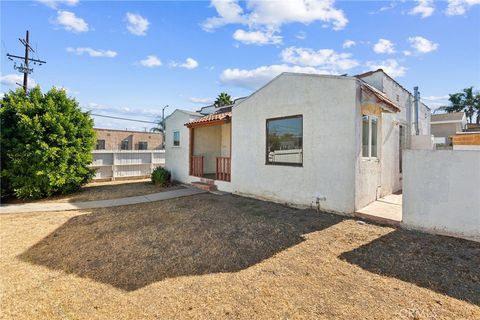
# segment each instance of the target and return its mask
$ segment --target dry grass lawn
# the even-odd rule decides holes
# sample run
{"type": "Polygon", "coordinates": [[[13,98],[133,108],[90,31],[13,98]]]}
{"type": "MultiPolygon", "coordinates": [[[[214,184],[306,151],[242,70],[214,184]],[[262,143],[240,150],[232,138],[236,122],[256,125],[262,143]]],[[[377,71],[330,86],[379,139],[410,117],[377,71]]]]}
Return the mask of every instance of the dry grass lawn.
{"type": "Polygon", "coordinates": [[[23,200],[12,198],[5,199],[6,203],[54,202],[79,202],[86,201],[105,200],[125,197],[129,197],[143,195],[181,188],[180,186],[161,187],[153,184],[150,179],[142,179],[140,180],[122,180],[103,182],[95,182],[89,183],[84,186],[77,192],[65,195],[58,195],[47,198],[36,200],[23,200]]]}
{"type": "Polygon", "coordinates": [[[229,195],[221,196],[204,194],[195,196],[138,205],[93,210],[5,215],[0,216],[0,230],[1,318],[7,319],[310,319],[480,319],[480,243],[407,231],[369,224],[361,224],[354,220],[308,210],[298,210],[271,203],[229,195]]]}

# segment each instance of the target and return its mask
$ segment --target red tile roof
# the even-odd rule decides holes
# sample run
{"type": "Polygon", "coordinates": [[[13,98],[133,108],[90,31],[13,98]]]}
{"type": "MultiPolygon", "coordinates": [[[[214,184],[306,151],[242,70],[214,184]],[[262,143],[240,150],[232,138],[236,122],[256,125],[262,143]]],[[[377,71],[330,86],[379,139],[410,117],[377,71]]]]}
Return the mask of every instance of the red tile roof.
{"type": "Polygon", "coordinates": [[[198,124],[204,124],[229,120],[232,116],[232,112],[230,111],[228,112],[218,113],[207,115],[198,119],[193,120],[185,124],[187,127],[198,124]]]}

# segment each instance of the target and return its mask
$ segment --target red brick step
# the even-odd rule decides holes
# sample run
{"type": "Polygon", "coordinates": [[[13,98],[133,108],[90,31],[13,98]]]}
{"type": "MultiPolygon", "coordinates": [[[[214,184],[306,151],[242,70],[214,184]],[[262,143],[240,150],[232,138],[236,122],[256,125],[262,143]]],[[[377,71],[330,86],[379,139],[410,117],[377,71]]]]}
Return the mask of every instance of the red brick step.
{"type": "Polygon", "coordinates": [[[197,182],[192,182],[191,185],[202,190],[209,191],[216,191],[217,189],[216,185],[209,183],[199,181],[197,182]]]}

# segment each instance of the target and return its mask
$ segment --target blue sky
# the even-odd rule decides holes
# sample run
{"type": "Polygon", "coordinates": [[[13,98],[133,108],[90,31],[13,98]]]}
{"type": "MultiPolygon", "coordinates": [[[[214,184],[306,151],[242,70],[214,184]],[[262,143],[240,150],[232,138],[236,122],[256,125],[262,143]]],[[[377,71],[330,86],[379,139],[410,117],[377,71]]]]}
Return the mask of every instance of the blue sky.
{"type": "MultiPolygon", "coordinates": [[[[420,1],[333,1],[329,0],[255,1],[113,1],[44,0],[40,1],[1,1],[1,93],[13,88],[21,77],[6,58],[5,53],[22,54],[22,48],[18,40],[28,28],[31,33],[31,42],[40,59],[47,60],[47,65],[36,66],[31,78],[45,90],[52,86],[63,87],[78,100],[83,109],[102,114],[146,120],[158,119],[164,105],[169,104],[168,114],[176,108],[195,110],[212,101],[219,92],[225,91],[236,97],[247,95],[282,71],[292,71],[351,75],[382,67],[408,89],[418,84],[425,103],[433,107],[443,104],[448,93],[456,92],[468,86],[480,87],[480,0],[420,1]]],[[[98,127],[123,128],[143,130],[151,125],[96,117],[95,122],[98,127]]]]}

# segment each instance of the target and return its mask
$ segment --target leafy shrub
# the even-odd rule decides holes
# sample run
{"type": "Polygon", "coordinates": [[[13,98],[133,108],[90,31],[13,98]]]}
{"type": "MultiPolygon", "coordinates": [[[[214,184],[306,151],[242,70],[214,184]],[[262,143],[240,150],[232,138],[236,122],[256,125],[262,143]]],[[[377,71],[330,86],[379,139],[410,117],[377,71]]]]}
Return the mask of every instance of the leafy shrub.
{"type": "Polygon", "coordinates": [[[67,97],[65,91],[54,88],[44,94],[38,87],[31,89],[27,94],[21,89],[7,93],[0,101],[0,117],[1,135],[0,139],[1,159],[2,195],[13,193],[19,198],[40,198],[59,193],[68,193],[77,190],[93,176],[93,171],[87,167],[92,161],[91,152],[95,142],[95,133],[93,129],[93,121],[88,113],[81,112],[77,100],[67,97]]]}
{"type": "Polygon", "coordinates": [[[151,179],[154,184],[162,186],[166,186],[170,183],[171,175],[169,171],[162,167],[159,167],[155,168],[153,172],[152,171],[151,179]]]}

